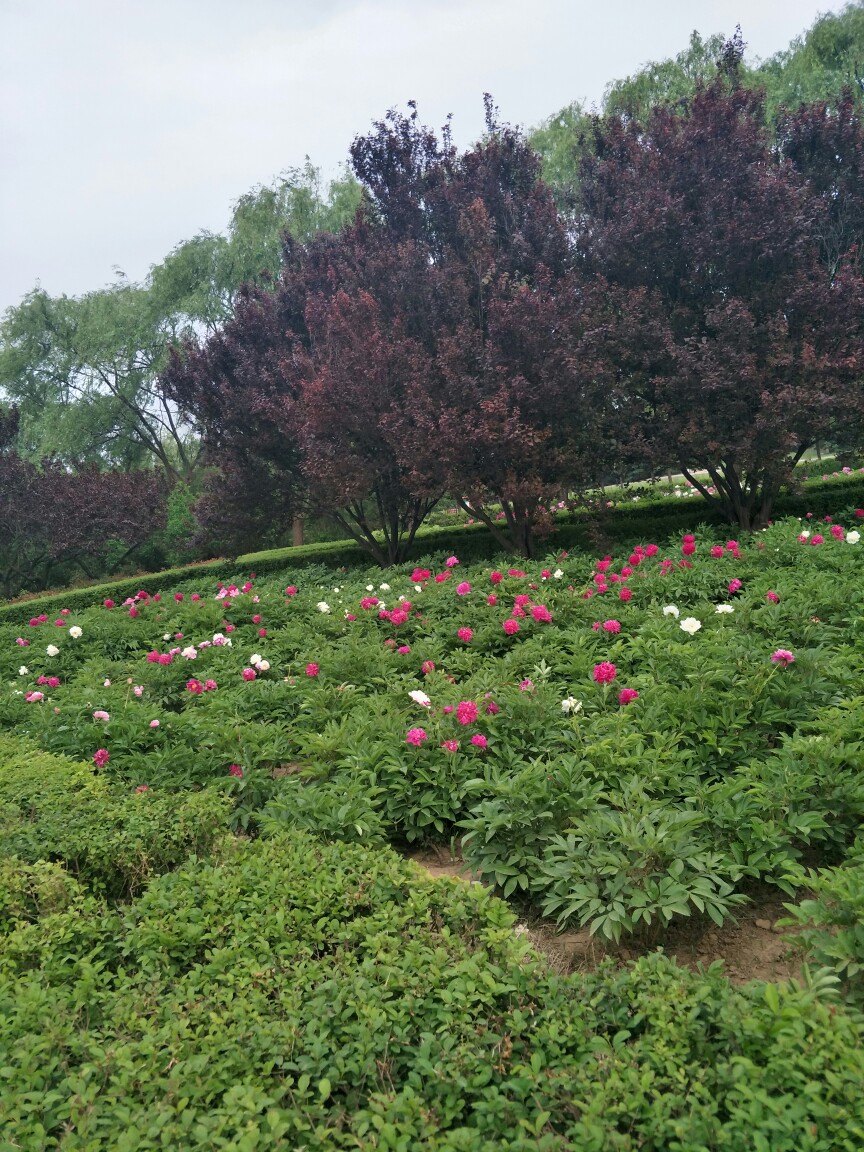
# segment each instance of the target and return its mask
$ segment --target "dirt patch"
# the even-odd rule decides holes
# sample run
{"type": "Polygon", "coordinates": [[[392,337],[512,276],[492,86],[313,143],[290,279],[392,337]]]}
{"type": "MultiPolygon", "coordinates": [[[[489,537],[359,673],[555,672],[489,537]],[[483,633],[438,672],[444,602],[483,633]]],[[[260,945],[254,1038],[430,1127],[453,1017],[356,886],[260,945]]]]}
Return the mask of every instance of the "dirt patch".
{"type": "MultiPolygon", "coordinates": [[[[743,984],[753,980],[780,982],[801,976],[802,956],[784,937],[776,922],[789,915],[776,892],[770,889],[752,894],[751,903],[736,910],[735,919],[729,918],[720,928],[705,916],[676,921],[659,945],[680,963],[693,969],[706,968],[715,961],[721,960],[732,984],[743,984]]],[[[633,960],[653,948],[635,946],[630,941],[616,947],[592,936],[587,928],[558,933],[554,922],[532,918],[529,923],[517,926],[518,933],[528,936],[556,970],[562,973],[593,970],[607,955],[622,961],[633,960]]],[[[479,882],[468,866],[446,848],[427,847],[408,851],[405,855],[434,878],[449,877],[479,882]]]]}

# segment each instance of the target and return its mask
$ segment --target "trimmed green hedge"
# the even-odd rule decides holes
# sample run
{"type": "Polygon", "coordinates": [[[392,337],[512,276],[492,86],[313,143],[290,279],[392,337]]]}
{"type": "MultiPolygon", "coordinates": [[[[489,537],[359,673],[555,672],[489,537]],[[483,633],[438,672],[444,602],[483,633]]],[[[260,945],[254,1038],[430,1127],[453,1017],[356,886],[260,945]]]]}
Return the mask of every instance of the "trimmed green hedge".
{"type": "MultiPolygon", "coordinates": [[[[111,911],[89,896],[36,915],[29,906],[0,941],[0,1106],[6,1147],[38,1152],[146,1152],[169,1149],[268,1152],[273,1148],[544,1152],[662,1152],[720,1148],[744,1152],[852,1152],[864,1146],[864,1035],[859,1024],[815,989],[732,989],[717,966],[699,976],[654,953],[624,971],[608,965],[592,976],[557,977],[513,930],[515,922],[505,905],[475,885],[426,879],[390,851],[319,843],[298,832],[267,842],[226,842],[213,863],[194,862],[154,880],[133,906],[111,911]]],[[[17,887],[33,886],[32,869],[17,887]]]]}
{"type": "Polygon", "coordinates": [[[138,892],[152,876],[169,870],[193,855],[209,851],[218,833],[226,829],[230,799],[212,791],[174,795],[161,791],[137,793],[111,786],[88,766],[42,751],[25,740],[0,734],[0,857],[15,857],[32,864],[41,861],[59,862],[89,889],[113,898],[125,898],[138,892]]]}
{"type": "MultiPolygon", "coordinates": [[[[46,595],[0,605],[0,621],[24,623],[38,613],[88,607],[98,600],[110,597],[118,602],[136,594],[144,585],[151,594],[167,592],[186,582],[202,579],[227,581],[245,579],[251,571],[261,575],[319,565],[332,569],[369,567],[371,558],[360,546],[349,541],[334,541],[245,554],[234,559],[219,559],[46,595]]],[[[661,541],[677,532],[693,531],[699,526],[718,527],[727,523],[717,509],[707,506],[703,498],[663,498],[607,509],[600,517],[587,514],[559,520],[554,533],[538,543],[539,552],[553,557],[563,551],[595,552],[598,547],[626,546],[641,541],[661,541]]],[[[801,494],[783,492],[775,503],[775,518],[811,512],[815,519],[864,505],[864,477],[857,475],[807,482],[801,494]]],[[[418,530],[408,562],[457,553],[465,563],[502,556],[502,548],[483,524],[418,530]]]]}

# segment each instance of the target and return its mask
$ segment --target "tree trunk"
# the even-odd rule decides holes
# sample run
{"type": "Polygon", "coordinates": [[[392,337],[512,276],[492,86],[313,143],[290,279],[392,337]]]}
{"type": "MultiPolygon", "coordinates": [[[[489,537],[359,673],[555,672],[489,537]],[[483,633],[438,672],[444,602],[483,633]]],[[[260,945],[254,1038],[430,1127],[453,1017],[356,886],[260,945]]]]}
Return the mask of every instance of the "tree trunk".
{"type": "Polygon", "coordinates": [[[297,516],[293,519],[292,528],[292,546],[296,547],[304,545],[304,518],[301,516],[297,516]]]}

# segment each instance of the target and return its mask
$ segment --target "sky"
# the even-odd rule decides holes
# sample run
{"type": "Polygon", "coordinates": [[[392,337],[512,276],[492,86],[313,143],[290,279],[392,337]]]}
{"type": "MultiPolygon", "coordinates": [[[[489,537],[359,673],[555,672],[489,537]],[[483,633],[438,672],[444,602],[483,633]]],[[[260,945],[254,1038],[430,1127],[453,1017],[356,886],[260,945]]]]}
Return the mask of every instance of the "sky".
{"type": "Polygon", "coordinates": [[[416,99],[422,121],[437,128],[452,112],[454,141],[468,147],[483,131],[483,92],[491,92],[503,120],[529,128],[575,100],[598,105],[608,82],[685,49],[691,32],[731,34],[740,22],[749,60],[782,50],[822,12],[841,10],[843,0],[553,0],[169,0],[0,0],[0,313],[38,285],[53,295],[78,295],[113,282],[116,269],[138,282],[177,245],[202,230],[224,231],[235,199],[309,159],[328,176],[336,176],[352,141],[390,108],[416,99]]]}

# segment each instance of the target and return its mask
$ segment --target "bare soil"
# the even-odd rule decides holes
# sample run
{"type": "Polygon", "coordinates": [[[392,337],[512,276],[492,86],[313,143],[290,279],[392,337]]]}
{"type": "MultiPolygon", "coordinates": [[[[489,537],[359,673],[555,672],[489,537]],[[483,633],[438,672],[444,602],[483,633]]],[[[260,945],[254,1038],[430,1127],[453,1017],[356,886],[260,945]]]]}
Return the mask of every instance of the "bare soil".
{"type": "MultiPolygon", "coordinates": [[[[742,984],[752,980],[783,982],[801,975],[802,957],[777,928],[777,921],[787,916],[781,895],[771,888],[754,890],[750,903],[735,910],[735,914],[720,928],[705,916],[676,921],[659,943],[679,963],[695,969],[706,968],[715,961],[722,961],[731,983],[742,984]]],[[[608,955],[626,962],[652,949],[638,947],[629,942],[618,947],[604,943],[586,929],[558,932],[554,922],[538,919],[519,927],[560,973],[592,969],[608,955]]],[[[467,882],[479,882],[462,860],[453,857],[447,848],[426,848],[409,850],[406,855],[435,879],[448,877],[467,882]]]]}

